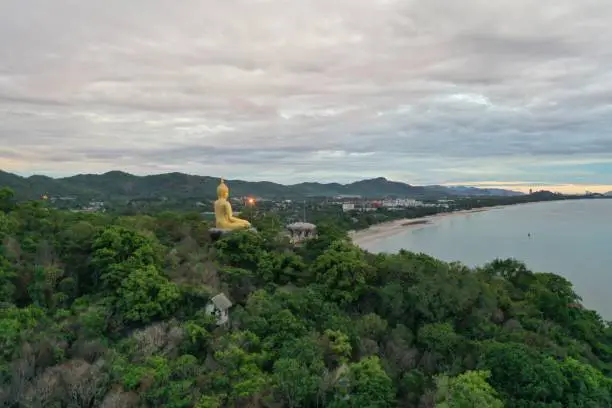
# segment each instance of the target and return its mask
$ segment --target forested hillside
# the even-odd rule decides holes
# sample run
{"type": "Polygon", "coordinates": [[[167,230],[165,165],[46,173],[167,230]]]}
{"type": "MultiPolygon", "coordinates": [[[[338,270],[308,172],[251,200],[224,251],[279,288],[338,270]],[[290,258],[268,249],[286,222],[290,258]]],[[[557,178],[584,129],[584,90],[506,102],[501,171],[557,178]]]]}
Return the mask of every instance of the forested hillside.
{"type": "Polygon", "coordinates": [[[268,214],[259,214],[253,222],[260,232],[235,232],[211,244],[207,228],[197,215],[164,213],[154,216],[113,217],[109,215],[63,212],[47,208],[42,202],[14,203],[7,189],[0,196],[0,407],[206,408],[235,407],[284,407],[385,408],[390,407],[499,408],[599,408],[612,406],[612,330],[592,311],[583,309],[569,282],[551,273],[533,273],[514,260],[499,260],[475,270],[406,251],[395,255],[371,255],[352,245],[333,225],[320,224],[320,238],[294,249],[279,233],[280,223],[268,214]],[[212,296],[222,292],[232,301],[228,325],[220,326],[204,311],[212,296]]]}
{"type": "MultiPolygon", "coordinates": [[[[37,199],[42,195],[49,195],[55,197],[68,196],[91,199],[101,199],[170,198],[213,198],[219,181],[219,177],[200,176],[178,173],[172,173],[142,176],[138,176],[119,171],[112,171],[102,174],[82,174],[58,179],[37,175],[26,178],[0,170],[0,186],[10,187],[23,199],[37,199]]],[[[303,183],[291,185],[285,185],[267,181],[255,182],[240,180],[229,180],[234,197],[252,195],[268,198],[302,198],[311,196],[328,197],[339,195],[355,195],[378,198],[388,196],[428,198],[439,198],[447,196],[513,196],[522,194],[505,190],[491,190],[472,188],[466,190],[439,186],[416,186],[379,177],[347,184],[333,183],[303,183]]]]}

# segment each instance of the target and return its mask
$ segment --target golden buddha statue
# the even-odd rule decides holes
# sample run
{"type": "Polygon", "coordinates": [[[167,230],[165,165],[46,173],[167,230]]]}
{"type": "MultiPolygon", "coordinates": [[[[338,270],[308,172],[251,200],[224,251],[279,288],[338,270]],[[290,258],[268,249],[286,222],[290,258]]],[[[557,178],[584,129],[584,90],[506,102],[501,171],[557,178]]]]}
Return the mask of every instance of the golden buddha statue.
{"type": "Polygon", "coordinates": [[[216,228],[230,230],[243,229],[250,228],[251,226],[250,222],[233,216],[231,205],[227,199],[229,195],[229,189],[222,178],[219,185],[217,188],[217,195],[218,199],[214,202],[214,208],[216,223],[216,228]]]}

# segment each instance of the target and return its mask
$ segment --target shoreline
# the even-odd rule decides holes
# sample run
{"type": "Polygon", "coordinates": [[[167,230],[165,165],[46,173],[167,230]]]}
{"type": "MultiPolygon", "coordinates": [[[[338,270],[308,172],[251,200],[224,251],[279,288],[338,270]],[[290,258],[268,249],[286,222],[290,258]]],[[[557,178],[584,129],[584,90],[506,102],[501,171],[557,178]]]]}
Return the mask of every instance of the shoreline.
{"type": "Polygon", "coordinates": [[[388,221],[378,224],[373,225],[365,229],[349,232],[349,237],[354,244],[361,247],[392,236],[397,235],[412,228],[430,225],[438,219],[451,216],[462,215],[487,211],[506,207],[508,205],[494,206],[447,212],[438,213],[433,215],[415,218],[405,218],[396,220],[388,221]]]}

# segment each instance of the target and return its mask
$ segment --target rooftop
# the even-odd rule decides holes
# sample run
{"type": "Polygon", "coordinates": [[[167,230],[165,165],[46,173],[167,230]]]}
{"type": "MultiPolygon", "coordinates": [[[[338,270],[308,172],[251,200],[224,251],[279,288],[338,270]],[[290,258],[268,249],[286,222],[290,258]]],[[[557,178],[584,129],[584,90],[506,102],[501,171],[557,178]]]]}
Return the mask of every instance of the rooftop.
{"type": "Polygon", "coordinates": [[[316,225],[312,224],[313,223],[300,222],[296,222],[286,226],[287,229],[292,230],[311,230],[316,229],[316,225]]]}
{"type": "Polygon", "coordinates": [[[227,298],[225,294],[221,293],[219,293],[211,299],[212,302],[218,309],[225,310],[229,309],[232,305],[231,301],[227,298]]]}

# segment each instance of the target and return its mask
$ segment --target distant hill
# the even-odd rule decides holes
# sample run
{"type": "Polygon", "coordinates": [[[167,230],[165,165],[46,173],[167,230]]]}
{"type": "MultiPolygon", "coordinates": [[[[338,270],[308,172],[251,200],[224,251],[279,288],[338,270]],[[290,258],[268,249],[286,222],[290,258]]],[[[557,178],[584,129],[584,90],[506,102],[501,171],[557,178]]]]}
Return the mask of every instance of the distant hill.
{"type": "MultiPolygon", "coordinates": [[[[92,174],[83,174],[57,179],[38,175],[23,177],[11,173],[0,171],[0,186],[7,186],[13,188],[19,198],[37,198],[43,195],[85,197],[89,199],[168,197],[166,198],[188,198],[193,197],[214,198],[220,177],[200,176],[177,173],[172,173],[144,176],[138,176],[119,171],[113,171],[98,175],[92,174]]],[[[515,195],[520,193],[503,190],[433,186],[414,186],[406,183],[391,181],[381,177],[346,184],[334,183],[303,183],[291,185],[284,185],[267,181],[261,182],[252,182],[240,180],[226,180],[230,186],[232,195],[237,196],[253,195],[265,198],[295,198],[312,196],[327,197],[346,195],[369,197],[383,197],[388,196],[422,198],[438,198],[449,196],[515,195]]]]}
{"type": "Polygon", "coordinates": [[[612,191],[608,191],[610,192],[604,193],[605,196],[612,196],[612,191]]]}
{"type": "Polygon", "coordinates": [[[358,196],[369,197],[396,196],[401,197],[415,197],[439,194],[437,191],[423,186],[413,186],[409,184],[387,180],[386,178],[381,177],[379,178],[363,180],[348,184],[330,183],[303,183],[287,186],[301,195],[322,196],[354,195],[358,196]]]}
{"type": "Polygon", "coordinates": [[[475,196],[518,196],[525,194],[520,192],[510,190],[494,188],[478,188],[467,186],[449,186],[448,189],[460,195],[475,196]]]}

